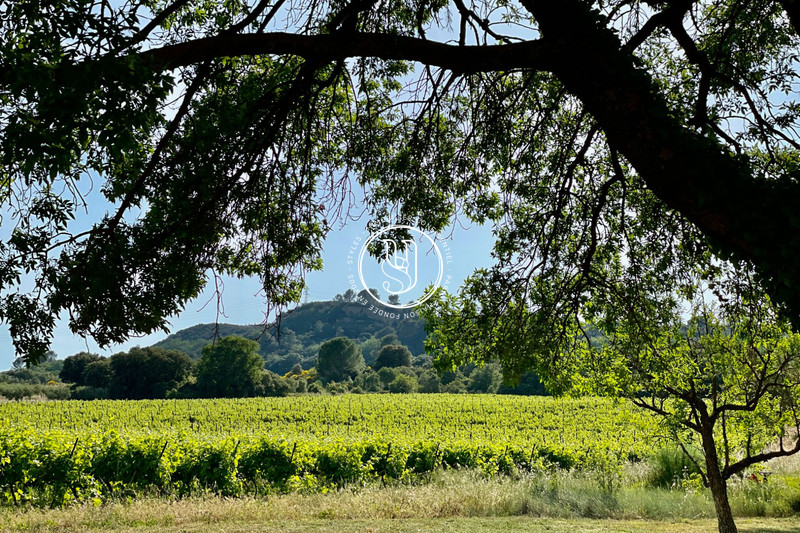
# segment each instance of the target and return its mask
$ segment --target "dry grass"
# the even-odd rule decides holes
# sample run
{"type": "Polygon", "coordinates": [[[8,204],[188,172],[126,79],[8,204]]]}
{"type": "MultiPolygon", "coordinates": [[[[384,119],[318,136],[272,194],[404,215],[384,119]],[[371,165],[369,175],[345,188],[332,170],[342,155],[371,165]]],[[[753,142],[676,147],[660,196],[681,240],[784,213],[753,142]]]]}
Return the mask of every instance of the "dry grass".
{"type": "MultiPolygon", "coordinates": [[[[598,490],[596,482],[588,475],[564,474],[513,480],[487,480],[469,472],[443,472],[426,485],[386,487],[375,486],[320,494],[293,494],[263,498],[246,497],[231,499],[209,496],[174,500],[145,497],[134,501],[78,506],[60,510],[26,509],[0,509],[0,531],[56,532],[130,531],[157,532],[200,531],[204,532],[295,531],[349,532],[508,531],[546,531],[560,533],[629,531],[646,533],[715,531],[713,506],[705,495],[673,491],[626,487],[611,495],[598,490]]],[[[800,533],[800,519],[739,518],[742,531],[787,532],[800,533]]]]}
{"type": "MultiPolygon", "coordinates": [[[[5,532],[64,532],[87,533],[99,531],[110,532],[215,532],[234,533],[255,532],[338,533],[361,532],[377,533],[402,532],[453,532],[474,533],[490,531],[503,532],[525,532],[574,533],[578,532],[611,533],[627,532],[636,533],[712,532],[716,530],[716,521],[711,519],[668,521],[564,519],[521,516],[513,517],[385,518],[364,519],[322,518],[288,518],[281,515],[281,509],[290,509],[293,513],[299,510],[276,505],[275,499],[264,501],[248,499],[227,500],[219,498],[202,498],[168,502],[161,500],[142,500],[128,504],[112,504],[99,507],[76,507],[64,510],[30,511],[0,515],[4,525],[0,527],[5,532]]],[[[741,532],[800,533],[800,521],[789,519],[739,519],[741,532]]],[[[316,507],[315,511],[323,511],[323,507],[316,507]]]]}

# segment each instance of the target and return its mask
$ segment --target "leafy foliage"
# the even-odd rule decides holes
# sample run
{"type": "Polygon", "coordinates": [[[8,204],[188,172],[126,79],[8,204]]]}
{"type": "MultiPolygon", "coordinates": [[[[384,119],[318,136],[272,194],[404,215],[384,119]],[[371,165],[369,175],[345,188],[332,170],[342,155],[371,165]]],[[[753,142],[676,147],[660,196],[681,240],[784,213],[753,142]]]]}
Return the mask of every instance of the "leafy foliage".
{"type": "Polygon", "coordinates": [[[388,367],[411,366],[412,356],[411,352],[405,346],[397,345],[384,345],[378,352],[374,368],[377,370],[383,367],[388,367]]]}
{"type": "Polygon", "coordinates": [[[181,352],[161,349],[156,347],[142,348],[135,347],[128,352],[121,352],[110,357],[110,365],[113,375],[111,389],[117,397],[131,399],[158,398],[164,398],[169,390],[176,389],[190,374],[193,368],[193,363],[187,355],[181,352]]]}
{"type": "Polygon", "coordinates": [[[316,367],[317,372],[322,382],[341,381],[352,379],[364,366],[364,360],[359,346],[348,337],[338,337],[323,343],[320,347],[316,367]]]}
{"type": "Polygon", "coordinates": [[[214,343],[203,348],[203,354],[197,366],[197,385],[202,394],[208,397],[246,397],[255,395],[262,386],[262,372],[264,364],[263,360],[258,353],[258,343],[241,337],[233,336],[227,336],[214,343]]]}
{"type": "Polygon", "coordinates": [[[74,383],[77,385],[85,385],[83,374],[86,367],[90,364],[100,360],[100,355],[87,352],[82,352],[65,358],[62,368],[59,374],[60,379],[66,382],[74,383]]]}

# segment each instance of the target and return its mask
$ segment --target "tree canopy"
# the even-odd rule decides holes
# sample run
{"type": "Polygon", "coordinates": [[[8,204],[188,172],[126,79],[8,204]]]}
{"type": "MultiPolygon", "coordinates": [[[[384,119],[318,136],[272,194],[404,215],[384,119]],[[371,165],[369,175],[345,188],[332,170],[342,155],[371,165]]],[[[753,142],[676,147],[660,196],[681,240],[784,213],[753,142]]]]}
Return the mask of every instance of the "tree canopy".
{"type": "Polygon", "coordinates": [[[354,378],[364,366],[364,359],[362,355],[360,346],[347,337],[337,337],[325,342],[320,345],[316,366],[319,377],[324,383],[335,381],[344,381],[354,378]]]}
{"type": "MultiPolygon", "coordinates": [[[[188,378],[192,371],[193,364],[190,358],[184,353],[173,350],[166,350],[156,347],[149,347],[143,348],[135,347],[128,351],[115,354],[108,359],[111,372],[111,382],[108,386],[117,398],[132,399],[164,398],[167,392],[178,388],[181,383],[188,378]]],[[[89,377],[84,372],[84,380],[89,377]]],[[[86,370],[92,365],[87,365],[86,370]]]]}
{"type": "Polygon", "coordinates": [[[374,367],[377,370],[383,367],[390,367],[411,366],[412,359],[412,355],[406,346],[394,344],[382,346],[377,355],[374,367]]]}
{"type": "Polygon", "coordinates": [[[658,299],[674,293],[688,265],[711,276],[721,260],[753,273],[758,284],[797,326],[800,313],[798,216],[797,51],[800,8],[795,0],[622,1],[550,0],[421,2],[366,0],[286,3],[282,0],[134,0],[113,4],[84,0],[20,0],[0,7],[0,155],[4,236],[0,250],[0,318],[9,326],[18,354],[33,362],[44,357],[57,316],[67,316],[72,330],[105,345],[159,329],[218,273],[260,276],[268,304],[282,306],[301,298],[303,272],[320,267],[322,240],[335,221],[345,219],[356,182],[366,191],[371,220],[401,222],[435,232],[460,216],[495,227],[497,267],[479,273],[464,292],[494,314],[522,305],[542,311],[539,327],[553,347],[571,336],[559,334],[582,318],[613,323],[626,302],[658,299]],[[90,188],[101,190],[108,214],[87,230],[73,223],[90,188]]]}
{"type": "Polygon", "coordinates": [[[202,351],[202,356],[197,365],[197,386],[201,393],[208,397],[241,397],[254,396],[260,387],[263,376],[264,361],[258,353],[259,344],[255,341],[236,336],[227,336],[211,344],[205,346],[202,351]]]}

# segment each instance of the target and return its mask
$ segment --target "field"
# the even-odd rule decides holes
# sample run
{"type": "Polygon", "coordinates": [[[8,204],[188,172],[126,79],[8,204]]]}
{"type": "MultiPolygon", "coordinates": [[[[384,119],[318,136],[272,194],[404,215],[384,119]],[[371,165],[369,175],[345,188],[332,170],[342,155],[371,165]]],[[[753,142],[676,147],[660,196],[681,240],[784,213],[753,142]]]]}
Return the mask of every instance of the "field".
{"type": "Polygon", "coordinates": [[[423,482],[438,470],[473,470],[489,477],[562,469],[613,471],[630,462],[644,459],[654,452],[655,421],[626,404],[598,399],[570,399],[477,395],[345,395],[262,399],[0,403],[0,489],[5,503],[59,506],[75,501],[102,501],[114,497],[147,493],[182,497],[209,492],[225,496],[295,492],[312,493],[350,485],[423,482]]]}

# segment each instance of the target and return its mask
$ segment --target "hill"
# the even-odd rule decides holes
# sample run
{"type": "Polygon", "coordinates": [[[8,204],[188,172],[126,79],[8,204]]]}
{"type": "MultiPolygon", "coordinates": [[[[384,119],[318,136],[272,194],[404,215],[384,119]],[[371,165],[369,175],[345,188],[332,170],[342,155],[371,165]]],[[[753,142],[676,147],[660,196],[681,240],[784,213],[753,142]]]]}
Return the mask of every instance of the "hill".
{"type": "Polygon", "coordinates": [[[288,372],[296,363],[305,368],[313,366],[320,344],[336,336],[345,336],[359,342],[368,365],[374,360],[383,338],[384,343],[397,343],[407,346],[413,354],[424,354],[423,342],[425,338],[424,323],[418,317],[391,318],[357,302],[332,301],[309,302],[281,315],[278,322],[266,325],[202,324],[178,331],[155,345],[163,348],[185,351],[194,359],[200,358],[202,348],[218,337],[237,335],[258,341],[261,347],[260,352],[266,363],[266,368],[281,374],[288,372]],[[396,334],[397,339],[385,337],[396,334]]]}

